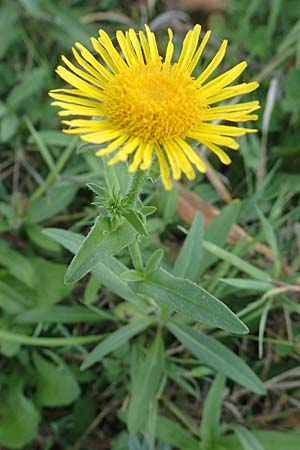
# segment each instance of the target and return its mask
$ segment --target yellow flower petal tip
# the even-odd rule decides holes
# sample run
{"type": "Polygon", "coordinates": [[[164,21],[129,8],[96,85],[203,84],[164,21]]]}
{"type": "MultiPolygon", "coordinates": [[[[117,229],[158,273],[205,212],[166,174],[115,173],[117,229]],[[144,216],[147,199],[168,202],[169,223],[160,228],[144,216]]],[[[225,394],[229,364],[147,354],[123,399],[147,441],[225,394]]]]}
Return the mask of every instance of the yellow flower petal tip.
{"type": "Polygon", "coordinates": [[[239,149],[236,138],[251,132],[257,132],[256,129],[238,127],[236,123],[256,120],[258,116],[252,113],[260,108],[258,100],[241,103],[224,104],[223,101],[255,91],[260,84],[256,82],[233,84],[248,64],[244,61],[214,78],[212,77],[224,58],[228,41],[224,40],[216,54],[197,77],[193,75],[212,32],[208,31],[200,38],[201,26],[197,25],[186,34],[178,60],[172,61],[174,52],[173,31],[168,29],[169,39],[164,57],[160,55],[154,33],[145,24],[145,31],[136,32],[132,29],[116,32],[117,48],[104,30],[99,30],[98,38],[90,38],[96,55],[77,42],[73,48],[74,64],[62,55],[62,61],[66,67],[58,66],[55,72],[73,88],[51,90],[49,95],[57,100],[53,105],[61,107],[60,116],[73,116],[77,118],[62,122],[70,128],[63,131],[72,134],[79,134],[84,141],[96,144],[105,144],[106,148],[96,152],[97,156],[112,155],[109,165],[130,159],[129,172],[133,172],[138,169],[147,170],[151,165],[155,153],[159,163],[162,181],[167,190],[172,188],[170,173],[174,179],[179,179],[183,173],[190,181],[195,178],[194,168],[203,173],[207,170],[204,164],[194,147],[195,142],[203,144],[218,157],[223,164],[230,164],[231,160],[222,148],[239,149]]]}

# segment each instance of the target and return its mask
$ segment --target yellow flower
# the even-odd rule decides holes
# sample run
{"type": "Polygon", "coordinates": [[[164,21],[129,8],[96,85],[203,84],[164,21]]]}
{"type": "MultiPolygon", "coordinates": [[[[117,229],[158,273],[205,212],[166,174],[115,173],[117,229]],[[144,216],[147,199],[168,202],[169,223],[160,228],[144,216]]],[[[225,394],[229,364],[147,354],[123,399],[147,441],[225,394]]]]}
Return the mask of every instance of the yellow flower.
{"type": "Polygon", "coordinates": [[[170,168],[175,181],[181,177],[182,171],[190,180],[195,178],[194,166],[201,172],[205,172],[205,165],[193,146],[194,142],[201,143],[218,156],[222,163],[229,164],[231,160],[221,147],[237,150],[239,146],[235,138],[256,130],[236,126],[234,123],[258,119],[257,115],[252,113],[260,107],[258,101],[216,106],[215,105],[230,98],[251,92],[258,87],[258,83],[254,82],[231,85],[247,67],[247,62],[242,62],[213,79],[208,81],[222,61],[226,51],[227,43],[225,39],[213,59],[197,77],[193,77],[193,73],[198,64],[211,32],[207,31],[201,41],[200,37],[201,25],[197,25],[185,36],[178,62],[172,62],[174,47],[172,40],[173,32],[168,29],[169,39],[164,58],[160,57],[154,33],[145,25],[145,33],[141,31],[137,34],[132,28],[125,33],[117,30],[116,38],[123,55],[122,57],[105,31],[100,30],[98,39],[92,38],[91,41],[96,54],[101,57],[101,62],[80,43],[76,43],[73,52],[77,65],[70,62],[66,57],[61,56],[66,68],[60,65],[56,70],[59,76],[75,88],[52,90],[49,95],[57,100],[51,104],[61,107],[60,116],[81,116],[86,117],[62,121],[69,127],[63,131],[70,134],[80,134],[82,140],[96,144],[106,144],[105,148],[95,152],[97,156],[113,154],[109,164],[130,159],[129,172],[135,172],[138,168],[145,170],[151,166],[153,154],[157,155],[163,183],[166,189],[171,189],[170,168]],[[214,124],[222,120],[233,122],[233,125],[214,124]]]}

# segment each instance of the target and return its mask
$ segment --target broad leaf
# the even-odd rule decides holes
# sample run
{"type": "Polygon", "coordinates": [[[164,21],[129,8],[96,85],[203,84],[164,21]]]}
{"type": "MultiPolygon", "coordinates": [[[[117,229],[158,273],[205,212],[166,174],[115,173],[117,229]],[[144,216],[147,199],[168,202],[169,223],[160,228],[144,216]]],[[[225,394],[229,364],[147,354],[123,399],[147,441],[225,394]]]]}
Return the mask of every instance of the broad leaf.
{"type": "Polygon", "coordinates": [[[218,372],[222,373],[248,389],[259,394],[265,394],[265,389],[262,383],[254,372],[247,366],[245,362],[221,343],[205,334],[190,327],[177,322],[174,322],[167,325],[172,334],[174,334],[180,342],[186,346],[200,361],[212,367],[218,372]]]}
{"type": "Polygon", "coordinates": [[[93,269],[100,260],[107,256],[111,256],[120,252],[125,247],[132,242],[136,233],[132,227],[126,222],[123,223],[115,230],[111,228],[108,218],[104,217],[98,217],[95,223],[81,245],[78,251],[72,261],[68,269],[65,277],[65,281],[67,284],[76,282],[93,269]]]}
{"type": "Polygon", "coordinates": [[[38,353],[34,353],[33,358],[37,373],[37,398],[39,403],[44,406],[50,407],[63,406],[68,405],[76,400],[80,393],[80,388],[73,374],[63,361],[59,359],[56,354],[55,359],[59,361],[57,365],[47,360],[38,353]]]}
{"type": "Polygon", "coordinates": [[[188,317],[202,322],[211,326],[221,328],[234,333],[247,333],[248,329],[228,307],[204,289],[191,281],[184,279],[175,277],[162,269],[158,269],[151,273],[145,281],[137,284],[136,288],[138,292],[154,299],[157,303],[167,305],[170,309],[183,314],[188,317]]]}
{"type": "Polygon", "coordinates": [[[39,414],[34,405],[29,399],[24,396],[20,386],[12,385],[8,391],[2,390],[0,397],[0,412],[1,416],[0,427],[0,445],[4,447],[14,449],[23,448],[27,444],[35,437],[38,430],[39,414]]]}

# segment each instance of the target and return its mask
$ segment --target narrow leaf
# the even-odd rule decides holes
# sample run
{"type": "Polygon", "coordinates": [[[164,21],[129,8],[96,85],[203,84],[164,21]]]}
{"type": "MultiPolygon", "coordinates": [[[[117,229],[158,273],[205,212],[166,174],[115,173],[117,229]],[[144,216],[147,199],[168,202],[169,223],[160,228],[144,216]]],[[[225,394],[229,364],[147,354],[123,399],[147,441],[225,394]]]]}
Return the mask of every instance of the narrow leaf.
{"type": "Polygon", "coordinates": [[[205,249],[219,258],[223,259],[223,260],[228,262],[242,271],[248,274],[253,278],[260,280],[266,281],[270,281],[271,279],[270,275],[265,271],[261,270],[245,261],[245,260],[237,256],[230,252],[225,250],[218,246],[207,241],[203,241],[203,245],[205,249]]]}
{"type": "Polygon", "coordinates": [[[177,338],[184,345],[202,362],[212,367],[218,372],[222,373],[250,390],[259,394],[265,394],[265,389],[262,383],[254,372],[248,367],[244,361],[222,344],[216,340],[190,327],[176,322],[167,324],[169,329],[177,338]]]}
{"type": "Polygon", "coordinates": [[[223,393],[225,385],[225,378],[223,374],[218,373],[210,388],[207,396],[204,403],[203,414],[200,428],[200,432],[204,448],[210,449],[214,449],[220,437],[221,428],[220,425],[221,409],[223,393]]]}
{"type": "MultiPolygon", "coordinates": [[[[236,221],[240,210],[240,203],[238,200],[234,200],[223,209],[214,219],[209,225],[206,231],[204,236],[205,240],[213,243],[221,247],[223,246],[231,229],[231,228],[236,221]]],[[[200,268],[200,273],[202,273],[212,264],[217,261],[218,257],[208,251],[204,248],[201,261],[200,268]]]]}
{"type": "Polygon", "coordinates": [[[192,225],[177,258],[174,266],[173,273],[175,276],[179,276],[183,278],[187,278],[193,281],[197,281],[200,272],[202,257],[202,250],[203,228],[203,217],[201,213],[197,213],[194,220],[192,225]]]}
{"type": "MultiPolygon", "coordinates": [[[[114,293],[120,297],[142,308],[143,303],[138,296],[121,277],[121,274],[129,270],[127,267],[115,258],[107,256],[93,268],[92,272],[96,278],[106,286],[114,293]]],[[[66,230],[54,228],[47,228],[42,232],[53,239],[71,252],[75,254],[85,238],[82,235],[66,230]]]]}
{"type": "Polygon", "coordinates": [[[264,450],[264,449],[257,439],[250,431],[243,427],[238,425],[234,425],[234,431],[238,438],[244,450],[264,450]]]}
{"type": "Polygon", "coordinates": [[[66,273],[65,280],[66,284],[76,282],[93,269],[98,262],[106,256],[117,254],[133,240],[135,236],[135,232],[131,226],[127,223],[123,223],[115,230],[111,229],[109,221],[106,217],[98,217],[94,225],[86,237],[72,261],[66,273]]]}
{"type": "Polygon", "coordinates": [[[221,328],[234,333],[247,333],[248,329],[232,311],[224,304],[201,287],[190,281],[185,279],[175,277],[162,269],[157,269],[143,282],[137,284],[137,291],[152,298],[159,303],[166,304],[169,308],[185,315],[193,319],[215,327],[221,328]]]}
{"type": "Polygon", "coordinates": [[[160,333],[157,333],[156,337],[148,352],[146,357],[142,363],[139,366],[133,380],[132,387],[132,397],[129,406],[127,420],[129,431],[134,434],[138,432],[145,423],[148,417],[150,404],[154,400],[162,375],[164,367],[164,351],[163,344],[160,333]]]}
{"type": "Polygon", "coordinates": [[[141,320],[139,321],[134,321],[127,325],[119,329],[111,334],[105,339],[96,346],[89,354],[81,365],[81,369],[83,370],[88,368],[97,362],[105,356],[124,344],[131,338],[145,329],[150,324],[149,320],[141,320]]]}

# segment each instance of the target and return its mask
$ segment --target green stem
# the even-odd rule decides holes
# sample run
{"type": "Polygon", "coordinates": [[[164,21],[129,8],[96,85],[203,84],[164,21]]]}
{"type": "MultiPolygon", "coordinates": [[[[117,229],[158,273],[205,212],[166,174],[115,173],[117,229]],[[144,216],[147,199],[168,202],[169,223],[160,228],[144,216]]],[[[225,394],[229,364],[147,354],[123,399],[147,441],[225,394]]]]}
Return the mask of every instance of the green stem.
{"type": "Polygon", "coordinates": [[[33,194],[30,198],[29,201],[30,203],[42,196],[49,186],[52,183],[63,168],[73,152],[78,140],[77,136],[76,138],[72,140],[68,146],[65,149],[58,160],[57,161],[54,167],[48,175],[44,181],[33,194]]]}
{"type": "Polygon", "coordinates": [[[35,337],[14,333],[8,331],[0,330],[0,338],[8,342],[13,343],[24,345],[37,346],[53,347],[62,346],[87,344],[89,343],[98,342],[103,339],[104,335],[79,336],[71,337],[48,337],[35,337]]]}
{"type": "Polygon", "coordinates": [[[136,271],[141,272],[143,272],[144,268],[143,262],[139,245],[137,238],[128,246],[132,262],[134,267],[136,271]]]}
{"type": "Polygon", "coordinates": [[[145,177],[145,172],[139,169],[133,175],[129,191],[128,192],[128,206],[134,207],[137,199],[138,199],[141,189],[144,183],[145,177]]]}

